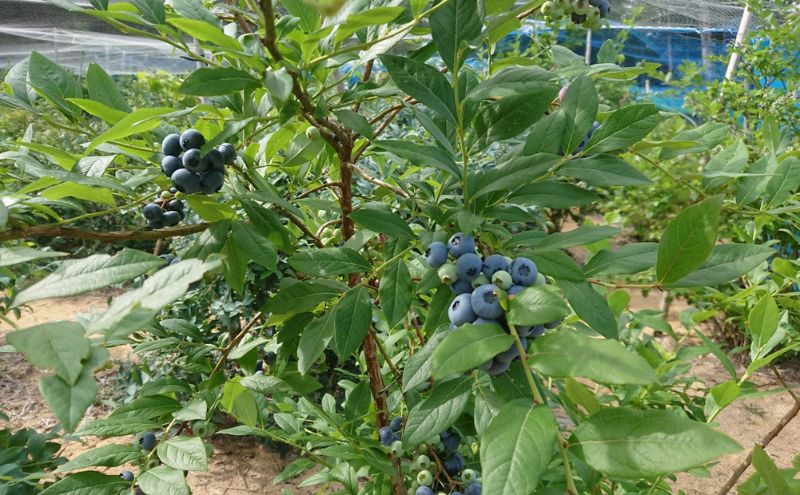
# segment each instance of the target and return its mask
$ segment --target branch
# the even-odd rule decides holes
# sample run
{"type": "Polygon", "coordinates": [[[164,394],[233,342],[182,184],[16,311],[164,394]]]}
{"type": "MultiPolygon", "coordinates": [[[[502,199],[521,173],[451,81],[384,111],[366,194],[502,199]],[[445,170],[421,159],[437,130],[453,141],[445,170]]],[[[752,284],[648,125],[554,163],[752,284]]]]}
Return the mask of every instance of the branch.
{"type": "Polygon", "coordinates": [[[395,194],[403,198],[408,198],[409,196],[406,192],[380,179],[371,176],[365,171],[359,167],[351,164],[350,167],[355,173],[369,182],[392,191],[395,194]]]}
{"type": "Polygon", "coordinates": [[[295,225],[306,235],[311,238],[316,246],[321,248],[323,245],[320,239],[305,225],[303,221],[287,210],[281,209],[282,213],[295,225]]]}
{"type": "Polygon", "coordinates": [[[98,241],[108,243],[113,243],[140,240],[156,240],[179,236],[183,236],[200,232],[210,227],[208,223],[201,223],[166,229],[148,230],[138,230],[107,232],[92,231],[65,227],[57,227],[31,226],[0,232],[0,241],[25,239],[33,237],[59,237],[98,241]]]}
{"type": "Polygon", "coordinates": [[[341,187],[341,182],[329,182],[321,184],[321,185],[308,190],[301,194],[296,197],[297,200],[305,198],[316,192],[326,188],[341,187]]]}

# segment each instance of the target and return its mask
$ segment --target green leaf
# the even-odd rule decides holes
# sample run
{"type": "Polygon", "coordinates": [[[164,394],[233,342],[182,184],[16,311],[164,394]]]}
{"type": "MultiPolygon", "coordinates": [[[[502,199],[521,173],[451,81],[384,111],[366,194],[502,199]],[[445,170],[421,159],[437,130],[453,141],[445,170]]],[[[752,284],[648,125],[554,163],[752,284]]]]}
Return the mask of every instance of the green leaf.
{"type": "Polygon", "coordinates": [[[130,486],[130,483],[123,480],[117,475],[108,475],[93,471],[87,471],[83,472],[69,474],[39,493],[42,495],[83,495],[91,493],[93,495],[117,495],[130,486]]]}
{"type": "Polygon", "coordinates": [[[68,383],[59,376],[49,375],[40,376],[39,386],[42,396],[48,404],[65,430],[73,431],[83,417],[84,413],[95,400],[99,387],[90,370],[85,370],[74,384],[68,383]]]}
{"type": "Polygon", "coordinates": [[[446,77],[433,67],[426,64],[395,55],[384,54],[380,56],[380,60],[386,68],[395,84],[404,92],[430,108],[446,119],[454,123],[456,122],[455,100],[452,88],[446,77]]]}
{"type": "Polygon", "coordinates": [[[157,454],[160,460],[165,464],[175,469],[193,471],[208,471],[208,466],[206,450],[202,440],[197,437],[176,436],[158,444],[157,450],[157,454]]]}
{"type": "Polygon", "coordinates": [[[174,418],[179,421],[185,421],[202,420],[206,419],[208,406],[205,400],[198,398],[194,398],[179,410],[173,413],[174,418]]]}
{"type": "Polygon", "coordinates": [[[663,284],[668,284],[679,280],[701,266],[713,249],[716,240],[722,202],[722,196],[715,196],[685,209],[674,218],[667,227],[659,244],[656,268],[658,283],[663,284]]]}
{"type": "Polygon", "coordinates": [[[579,266],[574,262],[570,256],[559,250],[553,249],[538,249],[523,252],[522,254],[534,261],[540,273],[548,275],[558,279],[580,281],[584,281],[585,277],[579,266]]]}
{"type": "Polygon", "coordinates": [[[41,192],[40,195],[51,200],[57,200],[69,197],[111,206],[116,205],[111,191],[90,186],[71,182],[63,182],[47,189],[41,192]]]}
{"type": "Polygon", "coordinates": [[[191,73],[184,81],[178,89],[181,93],[190,95],[201,96],[214,96],[227,95],[235,91],[255,89],[261,86],[260,82],[251,76],[248,72],[228,67],[222,68],[200,68],[191,73]]]}
{"type": "Polygon", "coordinates": [[[150,396],[142,396],[137,398],[132,401],[122,405],[115,409],[108,417],[129,416],[135,416],[140,418],[153,419],[168,415],[180,409],[180,405],[174,398],[164,395],[154,395],[150,396]]]}
{"type": "Polygon", "coordinates": [[[440,148],[432,146],[421,145],[401,140],[377,140],[372,144],[377,148],[382,149],[416,165],[432,167],[448,173],[455,177],[459,177],[461,173],[451,154],[440,148]]]}
{"type": "Polygon", "coordinates": [[[366,205],[356,210],[349,214],[349,218],[355,222],[359,226],[377,233],[382,233],[387,235],[401,238],[412,239],[415,237],[406,220],[386,208],[373,205],[366,205]]]}
{"type": "Polygon", "coordinates": [[[220,20],[204,7],[202,0],[171,0],[171,6],[180,17],[194,19],[206,22],[215,26],[220,20]]]}
{"type": "Polygon", "coordinates": [[[164,465],[160,465],[146,471],[140,475],[137,479],[138,484],[144,493],[150,493],[162,495],[189,495],[190,491],[185,479],[183,472],[164,465]]]}
{"type": "Polygon", "coordinates": [[[227,283],[239,294],[243,294],[245,281],[247,274],[247,269],[248,261],[247,257],[233,238],[229,237],[220,253],[224,256],[222,268],[223,275],[227,283]]]}
{"type": "MultiPolygon", "coordinates": [[[[0,201],[0,228],[5,228],[8,222],[9,217],[8,208],[0,201]]],[[[6,261],[0,258],[0,266],[8,266],[6,265],[2,265],[1,263],[6,263],[6,261]]]]}
{"type": "Polygon", "coordinates": [[[624,149],[638,142],[650,133],[660,123],[661,118],[657,107],[651,104],[638,104],[624,107],[612,113],[593,135],[585,151],[593,154],[624,149]]]}
{"type": "Polygon", "coordinates": [[[546,153],[556,155],[561,153],[561,145],[566,125],[566,118],[563,112],[554,112],[541,119],[532,127],[521,148],[521,155],[526,156],[541,153],[546,153]]]}
{"type": "Polygon", "coordinates": [[[480,449],[483,489],[487,494],[508,495],[528,494],[535,492],[553,456],[556,439],[558,433],[556,421],[550,409],[544,406],[534,407],[529,400],[520,399],[505,404],[491,421],[481,436],[482,440],[480,449]]]}
{"type": "Polygon", "coordinates": [[[646,176],[623,160],[615,156],[606,154],[602,154],[584,158],[573,159],[558,169],[558,175],[577,178],[592,186],[634,186],[647,185],[652,183],[646,176]]]}
{"type": "Polygon", "coordinates": [[[431,376],[437,380],[476,368],[514,344],[514,337],[508,334],[498,325],[483,324],[477,325],[467,324],[447,333],[445,338],[431,355],[431,376]]]}
{"type": "Polygon", "coordinates": [[[323,355],[325,349],[333,336],[335,328],[335,311],[328,311],[321,316],[313,320],[303,331],[300,337],[297,350],[298,356],[298,371],[302,374],[306,374],[316,362],[319,357],[323,355]]]}
{"type": "Polygon", "coordinates": [[[56,64],[34,50],[30,56],[28,64],[28,83],[52,105],[68,118],[79,115],[79,109],[73,104],[67,101],[68,98],[79,98],[83,97],[81,86],[70,71],[63,67],[56,64]]]}
{"type": "Polygon", "coordinates": [[[560,110],[565,114],[565,126],[562,141],[562,147],[565,153],[570,153],[578,147],[581,142],[585,139],[593,124],[599,108],[599,101],[593,81],[589,76],[581,75],[570,84],[560,110]]]}
{"type": "Polygon", "coordinates": [[[441,331],[431,336],[422,348],[418,349],[407,361],[403,374],[403,391],[406,392],[423,383],[430,378],[432,369],[432,363],[430,357],[438,346],[449,333],[446,331],[441,331]]]}
{"type": "Polygon", "coordinates": [[[616,339],[618,335],[618,328],[616,319],[610,309],[607,300],[597,292],[589,282],[583,281],[557,280],[559,286],[575,312],[594,330],[599,334],[610,339],[616,339]]]}
{"type": "Polygon", "coordinates": [[[542,117],[557,94],[557,88],[554,86],[548,90],[532,95],[506,97],[496,101],[490,101],[481,105],[478,115],[473,125],[474,131],[473,136],[481,149],[482,149],[496,141],[509,139],[515,137],[531,127],[537,121],[542,117]]]}
{"type": "Polygon", "coordinates": [[[69,384],[77,383],[83,368],[82,362],[91,356],[91,348],[82,325],[76,322],[66,321],[53,321],[7,334],[7,340],[16,350],[25,354],[28,361],[36,367],[47,369],[52,369],[69,384]]]}
{"type": "Polygon", "coordinates": [[[364,286],[349,290],[335,309],[335,329],[333,341],[333,346],[342,362],[355,351],[361,344],[368,332],[372,317],[372,305],[368,290],[364,286]]]}
{"type": "Polygon", "coordinates": [[[166,21],[164,5],[164,0],[131,0],[131,3],[133,3],[142,15],[144,19],[155,24],[165,24],[166,21]]]}
{"type": "Polygon", "coordinates": [[[529,326],[550,323],[566,317],[570,312],[560,295],[551,287],[540,285],[527,288],[509,300],[509,310],[507,314],[508,321],[512,324],[529,326]]]}
{"type": "Polygon", "coordinates": [[[478,0],[450,0],[444,6],[433,13],[430,17],[431,35],[445,64],[452,73],[458,71],[465,58],[464,46],[479,36],[482,30],[483,20],[482,10],[478,5],[478,0]]]}
{"type": "Polygon", "coordinates": [[[55,471],[57,473],[90,467],[100,466],[105,467],[115,467],[134,462],[143,456],[141,447],[133,444],[110,444],[91,449],[82,453],[71,459],[66,463],[59,466],[55,471]]]}
{"type": "MultiPolygon", "coordinates": [[[[8,247],[0,247],[0,267],[9,266],[36,260],[67,256],[67,253],[56,251],[47,251],[35,249],[23,246],[10,246],[8,247]]],[[[0,216],[2,211],[3,206],[0,206],[0,216]]],[[[0,220],[0,228],[2,223],[0,220]]]]}
{"type": "Polygon", "coordinates": [[[14,307],[39,299],[69,296],[91,291],[130,280],[164,264],[164,260],[144,252],[128,249],[124,249],[119,253],[113,256],[107,255],[94,255],[83,259],[65,262],[53,273],[42,280],[22,291],[14,298],[14,307]]]}
{"type": "Polygon", "coordinates": [[[368,120],[362,115],[347,109],[343,109],[335,112],[336,119],[350,129],[355,131],[368,139],[373,139],[373,130],[368,120]]]}
{"type": "Polygon", "coordinates": [[[753,359],[761,357],[771,350],[770,342],[778,329],[778,324],[780,320],[780,315],[778,306],[771,294],[766,294],[755,304],[749,313],[747,321],[752,340],[751,344],[753,359]]]}
{"type": "Polygon", "coordinates": [[[590,244],[612,237],[620,233],[620,229],[608,226],[601,226],[583,225],[572,230],[564,232],[557,232],[549,235],[540,242],[537,246],[538,248],[557,249],[564,249],[572,247],[590,244]]]}
{"type": "Polygon", "coordinates": [[[664,161],[685,154],[693,154],[708,151],[725,141],[730,134],[730,128],[725,124],[720,123],[708,122],[696,128],[685,130],[679,133],[672,138],[673,141],[692,141],[696,142],[695,146],[678,148],[670,148],[666,147],[662,149],[659,156],[659,160],[664,161]]]}
{"type": "Polygon", "coordinates": [[[273,272],[277,267],[278,257],[277,250],[270,240],[265,237],[253,226],[249,224],[238,222],[232,224],[231,238],[240,250],[256,263],[273,272]]]}
{"type": "Polygon", "coordinates": [[[711,387],[706,398],[706,403],[704,409],[706,416],[710,416],[723,409],[735,401],[741,394],[741,388],[737,382],[733,380],[728,380],[711,387]]]}
{"type": "Polygon", "coordinates": [[[242,378],[240,384],[244,387],[258,393],[268,395],[272,395],[280,391],[286,390],[289,386],[283,380],[275,376],[263,375],[250,375],[242,378]]]}
{"type": "Polygon", "coordinates": [[[767,495],[787,495],[793,493],[783,475],[774,462],[768,455],[761,445],[756,444],[753,448],[752,457],[752,463],[757,472],[767,489],[767,492],[759,492],[767,495]]]}
{"type": "Polygon", "coordinates": [[[709,287],[731,281],[749,272],[775,254],[775,250],[767,246],[747,244],[725,244],[714,246],[707,260],[696,270],[670,285],[676,287],[709,287]]]}
{"type": "Polygon", "coordinates": [[[534,340],[529,350],[529,364],[545,376],[555,378],[578,377],[587,378],[601,384],[622,385],[649,385],[658,382],[658,376],[644,358],[626,349],[619,341],[602,338],[594,338],[571,331],[550,332],[534,340]]]}
{"type": "Polygon", "coordinates": [[[594,469],[609,476],[636,480],[672,474],[701,466],[720,457],[742,450],[738,444],[723,434],[712,429],[705,424],[693,421],[670,411],[660,410],[641,411],[622,407],[602,410],[577,426],[569,443],[574,453],[594,469]]]}
{"type": "Polygon", "coordinates": [[[180,30],[199,40],[211,43],[220,47],[228,51],[241,52],[242,48],[241,44],[234,38],[228,36],[217,26],[201,20],[172,17],[168,22],[180,30]]]}
{"type": "Polygon", "coordinates": [[[748,163],[749,154],[747,146],[740,138],[737,141],[721,151],[717,153],[708,161],[703,170],[703,175],[707,177],[706,182],[707,188],[715,188],[731,179],[722,174],[733,174],[740,173],[744,171],[748,163]]]}
{"type": "Polygon", "coordinates": [[[554,62],[557,66],[562,68],[576,66],[585,65],[584,58],[583,56],[577,54],[568,48],[558,45],[554,45],[551,49],[553,56],[554,62]]]}
{"type": "Polygon", "coordinates": [[[125,117],[128,113],[117,110],[97,101],[80,98],[69,98],[68,101],[74,104],[84,111],[103,120],[108,123],[113,125],[117,123],[125,117]]]}
{"type": "Polygon", "coordinates": [[[390,327],[394,326],[403,319],[408,312],[412,301],[412,281],[410,273],[404,261],[398,259],[392,262],[384,269],[379,286],[379,297],[380,305],[390,327]]]}
{"type": "Polygon", "coordinates": [[[86,149],[86,153],[90,153],[95,150],[98,146],[113,140],[118,140],[132,135],[144,133],[152,130],[156,128],[160,125],[160,119],[170,116],[181,116],[190,113],[194,109],[188,109],[177,111],[171,108],[163,107],[159,108],[140,108],[130,113],[105,132],[96,137],[89,145],[86,149]]]}
{"type": "Polygon", "coordinates": [[[281,223],[279,217],[269,210],[255,202],[246,200],[241,200],[242,207],[255,228],[259,231],[261,235],[265,236],[284,252],[289,252],[293,250],[293,242],[287,230],[281,223]]]}
{"type": "Polygon", "coordinates": [[[778,163],[774,172],[776,175],[771,178],[767,184],[766,191],[766,197],[762,199],[766,205],[778,206],[785,202],[791,195],[795,193],[800,185],[800,160],[794,157],[788,157],[778,163]]]}
{"type": "Polygon", "coordinates": [[[573,185],[554,181],[543,181],[543,182],[524,186],[516,191],[510,198],[514,203],[534,205],[549,208],[562,209],[585,205],[593,202],[599,199],[594,193],[573,185]]]}
{"type": "Polygon", "coordinates": [[[658,243],[633,243],[625,245],[614,251],[604,249],[594,255],[586,265],[584,271],[586,276],[596,276],[602,274],[607,276],[620,275],[628,275],[641,272],[655,266],[657,258],[658,243]]]}
{"type": "Polygon", "coordinates": [[[321,303],[325,302],[339,295],[347,286],[339,282],[330,280],[300,281],[293,279],[284,279],[279,291],[265,306],[265,310],[274,314],[289,315],[311,310],[321,303]]]}
{"type": "Polygon", "coordinates": [[[118,436],[138,434],[144,432],[157,430],[162,426],[152,421],[139,418],[135,417],[106,418],[92,421],[86,424],[76,432],[77,435],[82,436],[114,437],[118,436]]]}
{"type": "Polygon", "coordinates": [[[187,204],[205,221],[213,223],[236,218],[236,213],[229,205],[225,204],[205,195],[195,195],[197,194],[186,197],[187,204]]]}
{"type": "Polygon", "coordinates": [[[761,158],[751,165],[747,171],[748,175],[744,177],[737,183],[736,190],[736,202],[742,204],[749,204],[761,200],[766,194],[768,186],[778,166],[777,158],[774,154],[770,154],[761,158]]]}
{"type": "Polygon", "coordinates": [[[542,176],[560,161],[561,157],[544,154],[518,157],[502,163],[480,175],[476,177],[474,189],[472,196],[476,198],[494,192],[501,191],[505,192],[514,190],[542,176]]]}
{"type": "Polygon", "coordinates": [[[473,381],[467,377],[462,377],[437,384],[433,389],[429,396],[417,404],[410,410],[402,436],[402,441],[405,448],[411,448],[429,440],[452,425],[463,412],[468,402],[473,381]]]}
{"type": "Polygon", "coordinates": [[[357,251],[347,248],[326,248],[318,249],[302,249],[287,259],[290,266],[300,272],[313,276],[326,277],[354,273],[365,272],[370,269],[370,265],[357,251]]]}
{"type": "Polygon", "coordinates": [[[86,74],[86,80],[87,90],[90,98],[103,104],[110,108],[127,113],[132,110],[116,86],[113,80],[98,64],[90,64],[86,74]]]}
{"type": "Polygon", "coordinates": [[[469,92],[467,99],[473,101],[478,101],[493,98],[499,98],[532,95],[542,93],[548,93],[554,90],[558,92],[558,88],[553,82],[555,75],[537,66],[525,67],[518,66],[503,69],[495,74],[490,78],[481,82],[469,92]]]}

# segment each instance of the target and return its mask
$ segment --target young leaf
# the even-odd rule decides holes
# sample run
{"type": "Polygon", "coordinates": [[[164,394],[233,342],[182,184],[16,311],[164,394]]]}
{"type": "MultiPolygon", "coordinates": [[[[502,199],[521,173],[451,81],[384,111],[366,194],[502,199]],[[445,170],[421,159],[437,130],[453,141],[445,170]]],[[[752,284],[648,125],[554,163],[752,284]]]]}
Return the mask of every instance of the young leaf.
{"type": "Polygon", "coordinates": [[[774,299],[770,294],[765,294],[753,307],[750,312],[747,320],[752,340],[751,344],[753,360],[766,354],[771,348],[769,345],[778,328],[780,317],[779,309],[774,299]]]}
{"type": "Polygon", "coordinates": [[[86,82],[88,93],[90,98],[116,110],[129,113],[131,109],[117,87],[113,80],[99,65],[92,63],[87,70],[86,75],[86,82]]]}
{"type": "Polygon", "coordinates": [[[478,0],[450,0],[444,6],[433,13],[430,17],[431,35],[442,58],[451,73],[458,71],[465,58],[464,47],[480,35],[483,23],[482,9],[478,7],[478,0]]]}
{"type": "Polygon", "coordinates": [[[435,435],[452,425],[462,413],[467,405],[473,381],[467,377],[462,377],[437,384],[430,395],[410,410],[402,436],[403,447],[411,448],[429,440],[435,435]]]}
{"type": "Polygon", "coordinates": [[[242,51],[242,46],[236,39],[228,36],[217,26],[201,20],[173,17],[167,21],[180,30],[199,40],[211,43],[229,51],[238,52],[242,51]]]}
{"type": "Polygon", "coordinates": [[[455,100],[452,88],[445,76],[431,66],[402,57],[394,55],[385,54],[380,56],[380,60],[386,68],[395,84],[404,92],[430,108],[446,119],[454,123],[456,122],[455,100]]]}
{"type": "Polygon", "coordinates": [[[673,474],[701,466],[722,456],[740,451],[741,447],[727,436],[712,429],[704,423],[700,423],[666,410],[638,410],[622,407],[601,411],[579,424],[569,442],[571,450],[594,469],[609,476],[635,480],[673,474]]]}
{"type": "Polygon", "coordinates": [[[578,377],[587,378],[601,384],[619,384],[648,385],[658,382],[658,377],[649,364],[642,357],[627,349],[616,340],[595,338],[570,331],[551,332],[534,340],[529,351],[529,364],[545,376],[555,378],[578,377]]]}
{"type": "Polygon", "coordinates": [[[369,263],[356,251],[348,248],[324,248],[320,249],[308,249],[302,250],[291,256],[288,260],[289,265],[296,270],[312,276],[325,277],[369,271],[370,267],[369,263]]]}
{"type": "Polygon", "coordinates": [[[160,460],[166,465],[176,469],[191,471],[208,471],[208,466],[206,450],[202,440],[197,437],[176,436],[166,441],[160,443],[157,448],[157,454],[160,460]]]}
{"type": "Polygon", "coordinates": [[[584,280],[577,281],[557,279],[557,283],[575,312],[594,330],[599,334],[610,339],[616,339],[618,335],[617,321],[610,309],[607,300],[596,291],[590,283],[584,280]]]}
{"type": "Polygon", "coordinates": [[[554,416],[549,408],[543,406],[535,407],[527,400],[521,399],[505,404],[491,421],[481,436],[482,440],[480,450],[481,466],[483,474],[483,489],[487,494],[512,495],[534,493],[550,463],[554,450],[558,431],[554,416]]]}
{"type": "Polygon", "coordinates": [[[384,270],[381,279],[379,289],[379,299],[381,308],[390,326],[394,326],[408,313],[412,300],[412,281],[410,273],[405,263],[401,260],[395,260],[388,265],[384,270]]]}
{"type": "Polygon", "coordinates": [[[668,284],[679,280],[701,266],[712,250],[716,240],[722,202],[722,196],[715,196],[685,209],[674,218],[667,227],[659,244],[656,268],[657,277],[659,284],[668,284]]]}
{"type": "Polygon", "coordinates": [[[765,451],[761,445],[756,444],[753,448],[752,457],[752,462],[757,472],[767,489],[764,493],[766,495],[777,495],[797,493],[796,485],[794,490],[790,489],[789,485],[784,476],[773,461],[765,451]]]}
{"type": "Polygon", "coordinates": [[[18,351],[24,353],[28,361],[36,367],[55,370],[58,376],[62,377],[68,385],[76,382],[80,376],[83,368],[83,361],[90,357],[91,348],[82,325],[76,322],[66,321],[53,321],[7,334],[7,341],[18,351]]]}
{"type": "Polygon", "coordinates": [[[498,325],[481,324],[477,325],[467,324],[453,331],[449,332],[431,355],[431,376],[437,380],[476,368],[499,353],[508,349],[514,342],[514,337],[508,334],[498,325]]]}
{"type": "Polygon", "coordinates": [[[164,0],[131,0],[136,7],[145,19],[150,22],[156,24],[164,24],[166,20],[164,5],[164,0]]]}
{"type": "Polygon", "coordinates": [[[349,290],[335,309],[335,328],[333,346],[342,362],[359,347],[369,331],[372,315],[372,306],[368,290],[362,287],[349,290]]]}
{"type": "Polygon", "coordinates": [[[527,288],[509,300],[509,310],[507,316],[509,323],[516,325],[536,325],[550,323],[563,318],[569,314],[569,310],[560,295],[551,287],[539,285],[527,288]]]}

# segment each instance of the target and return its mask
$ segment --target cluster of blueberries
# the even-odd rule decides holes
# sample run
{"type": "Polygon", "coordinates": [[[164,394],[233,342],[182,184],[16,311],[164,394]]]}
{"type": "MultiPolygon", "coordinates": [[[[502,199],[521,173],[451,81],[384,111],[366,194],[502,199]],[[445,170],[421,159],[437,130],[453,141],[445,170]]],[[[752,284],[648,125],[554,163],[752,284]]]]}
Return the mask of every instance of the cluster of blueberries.
{"type": "Polygon", "coordinates": [[[277,358],[277,354],[272,351],[268,351],[264,354],[263,359],[258,359],[256,363],[255,372],[256,375],[264,375],[265,366],[273,366],[277,358]]]}
{"type": "Polygon", "coordinates": [[[611,10],[610,0],[547,0],[541,7],[541,12],[546,22],[551,22],[559,19],[570,13],[572,23],[582,25],[588,29],[596,29],[600,27],[600,19],[605,18],[610,14],[611,10]]]}
{"type": "MultiPolygon", "coordinates": [[[[436,449],[438,458],[447,475],[435,478],[430,470],[438,470],[439,464],[433,464],[430,458],[425,454],[419,455],[413,463],[413,468],[417,473],[416,481],[409,489],[409,495],[435,495],[432,487],[436,484],[437,488],[447,491],[452,495],[481,495],[482,489],[478,474],[470,469],[465,469],[465,459],[458,450],[461,443],[461,436],[453,430],[442,431],[429,445],[436,449]],[[450,487],[448,481],[460,479],[458,484],[464,487],[464,491],[459,491],[457,487],[450,487]]],[[[402,445],[400,441],[400,433],[404,424],[404,417],[394,417],[389,424],[378,431],[378,437],[381,444],[391,448],[394,453],[398,455],[402,452],[402,445]]],[[[443,495],[444,491],[438,494],[443,495]]]]}
{"type": "MultiPolygon", "coordinates": [[[[150,451],[155,448],[158,442],[154,432],[145,432],[138,440],[140,446],[143,450],[150,451]]],[[[135,476],[133,472],[129,470],[124,470],[119,473],[119,477],[127,482],[131,482],[134,480],[135,476]]],[[[137,495],[143,495],[141,489],[137,486],[134,492],[137,495]]]]}
{"type": "Polygon", "coordinates": [[[186,217],[184,210],[185,206],[182,200],[177,198],[177,189],[171,188],[170,191],[164,191],[151,202],[145,205],[142,211],[144,217],[148,223],[148,228],[158,228],[175,226],[186,217]]]}
{"type": "MultiPolygon", "coordinates": [[[[483,258],[475,254],[476,244],[473,237],[463,233],[457,233],[450,238],[447,244],[440,242],[431,242],[426,251],[426,260],[431,267],[437,269],[440,280],[449,286],[456,295],[448,310],[448,315],[451,323],[450,328],[454,330],[465,324],[486,324],[497,325],[509,333],[504,311],[500,301],[504,293],[509,297],[514,297],[529,286],[546,283],[545,277],[539,273],[534,261],[524,257],[510,258],[497,253],[483,258]],[[448,257],[456,258],[454,263],[448,261],[448,257]]],[[[481,369],[493,376],[507,371],[512,361],[519,358],[519,351],[515,343],[507,350],[502,352],[482,365],[481,369]]],[[[558,327],[560,321],[544,325],[515,327],[524,347],[528,344],[526,339],[541,336],[547,329],[558,327]]]]}
{"type": "Polygon", "coordinates": [[[174,187],[179,191],[186,194],[201,192],[205,194],[211,194],[220,190],[224,181],[225,165],[233,163],[237,154],[232,144],[224,143],[208,151],[204,156],[200,150],[206,142],[205,138],[198,130],[189,129],[180,134],[171,134],[166,136],[162,143],[162,152],[164,156],[161,162],[161,167],[164,174],[171,179],[174,187]]]}

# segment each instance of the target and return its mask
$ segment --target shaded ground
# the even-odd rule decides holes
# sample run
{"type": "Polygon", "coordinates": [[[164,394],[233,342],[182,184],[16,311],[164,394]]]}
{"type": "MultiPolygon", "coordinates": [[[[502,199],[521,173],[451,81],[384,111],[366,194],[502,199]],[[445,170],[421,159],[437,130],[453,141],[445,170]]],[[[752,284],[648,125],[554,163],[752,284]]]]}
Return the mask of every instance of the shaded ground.
{"type": "MultiPolygon", "coordinates": [[[[309,489],[299,489],[289,483],[273,485],[272,480],[292,459],[284,459],[250,439],[237,437],[219,437],[214,439],[215,455],[210,459],[209,472],[189,475],[189,483],[195,495],[216,495],[250,493],[278,495],[286,488],[299,495],[316,493],[309,489]]],[[[723,431],[741,443],[745,449],[740,455],[726,458],[712,470],[711,478],[698,478],[688,475],[680,475],[675,485],[675,494],[679,489],[690,495],[713,495],[755,442],[774,426],[793,403],[787,393],[764,398],[740,401],[722,413],[718,419],[723,431]]],[[[21,356],[14,354],[0,354],[0,395],[3,399],[2,410],[9,415],[11,428],[30,427],[43,431],[54,427],[56,421],[38,393],[38,372],[26,363],[21,356]]],[[[74,318],[77,314],[102,310],[112,292],[103,292],[72,298],[33,302],[18,323],[25,327],[52,320],[74,318]]],[[[800,437],[800,419],[795,419],[766,450],[780,467],[788,467],[798,452],[797,442],[800,437]]],[[[728,376],[714,357],[704,356],[696,361],[693,370],[706,384],[714,384],[725,380],[728,376]]],[[[637,293],[632,293],[632,309],[659,309],[660,297],[655,293],[646,299],[637,293]]],[[[111,441],[92,439],[86,443],[71,442],[65,444],[65,455],[70,456],[111,441]]],[[[681,331],[677,315],[685,306],[676,302],[671,308],[669,320],[677,332],[681,331]]],[[[778,386],[773,375],[761,374],[754,377],[755,383],[778,386]]],[[[796,385],[800,380],[796,369],[782,369],[787,381],[796,385]]],[[[118,363],[128,358],[128,349],[120,348],[112,351],[112,359],[118,363]]],[[[101,406],[93,406],[88,413],[87,418],[103,417],[108,411],[101,406]]],[[[111,370],[97,376],[103,385],[108,386],[115,370],[111,370]]],[[[5,333],[11,329],[0,323],[0,345],[5,343],[5,333]]]]}

